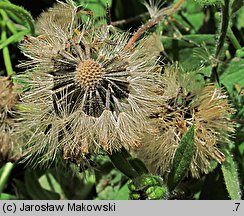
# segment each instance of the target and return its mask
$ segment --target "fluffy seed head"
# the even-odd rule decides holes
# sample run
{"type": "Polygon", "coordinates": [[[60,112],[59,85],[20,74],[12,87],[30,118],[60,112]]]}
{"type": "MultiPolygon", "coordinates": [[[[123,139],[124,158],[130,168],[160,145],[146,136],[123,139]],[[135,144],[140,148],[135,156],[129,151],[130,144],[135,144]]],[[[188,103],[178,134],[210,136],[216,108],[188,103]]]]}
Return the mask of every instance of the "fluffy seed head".
{"type": "Polygon", "coordinates": [[[134,148],[139,146],[142,133],[147,128],[145,122],[146,114],[158,105],[158,100],[155,93],[158,86],[157,79],[155,49],[151,52],[145,49],[146,38],[129,50],[124,50],[128,40],[128,34],[119,31],[110,26],[103,25],[96,27],[91,16],[86,17],[86,21],[82,21],[82,11],[73,5],[60,2],[57,6],[41,15],[37,22],[37,26],[40,33],[39,37],[27,37],[21,44],[22,51],[29,59],[20,65],[28,68],[24,74],[17,76],[29,84],[28,90],[23,94],[21,99],[23,108],[20,114],[19,136],[25,138],[30,157],[36,156],[35,162],[48,162],[55,159],[57,155],[62,154],[65,159],[75,160],[78,164],[88,154],[97,152],[102,149],[110,153],[119,149],[123,146],[127,148],[134,148]],[[65,19],[57,21],[57,7],[60,13],[65,12],[65,19]],[[24,131],[21,125],[25,125],[28,130],[24,131]]]}
{"type": "Polygon", "coordinates": [[[145,136],[142,147],[138,151],[139,156],[150,168],[153,173],[160,174],[166,178],[171,169],[174,156],[177,149],[182,138],[193,124],[195,127],[195,135],[194,140],[195,146],[195,150],[190,167],[190,173],[195,177],[199,177],[202,172],[207,173],[210,167],[210,161],[213,159],[220,163],[225,160],[225,156],[220,150],[218,146],[225,143],[230,143],[228,133],[234,132],[234,124],[228,118],[234,111],[228,103],[226,95],[213,85],[201,86],[192,74],[184,74],[176,67],[166,67],[163,78],[163,86],[162,95],[165,101],[149,116],[151,124],[155,127],[150,133],[145,136]]]}
{"type": "Polygon", "coordinates": [[[17,100],[17,93],[16,89],[11,81],[9,77],[0,77],[0,109],[6,111],[11,110],[14,106],[17,100]]]}
{"type": "Polygon", "coordinates": [[[13,130],[14,121],[13,120],[13,114],[12,112],[17,101],[18,96],[17,92],[17,88],[14,86],[9,77],[0,77],[0,162],[5,161],[10,161],[14,162],[15,161],[19,158],[20,154],[20,149],[18,143],[14,143],[13,141],[14,139],[12,134],[13,130]]]}

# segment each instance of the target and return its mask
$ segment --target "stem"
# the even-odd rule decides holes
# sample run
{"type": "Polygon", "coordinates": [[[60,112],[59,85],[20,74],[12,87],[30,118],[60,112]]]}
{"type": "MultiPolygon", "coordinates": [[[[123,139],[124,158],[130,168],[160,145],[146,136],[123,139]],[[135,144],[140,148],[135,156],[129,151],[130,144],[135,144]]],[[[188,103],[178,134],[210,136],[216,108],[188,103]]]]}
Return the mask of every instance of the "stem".
{"type": "Polygon", "coordinates": [[[106,2],[106,19],[107,25],[110,25],[111,23],[111,17],[110,10],[108,2],[106,2]]]}
{"type": "Polygon", "coordinates": [[[11,172],[14,167],[14,164],[10,162],[7,162],[3,168],[2,175],[1,173],[0,180],[0,194],[1,194],[6,184],[11,172]]]}
{"type": "Polygon", "coordinates": [[[228,28],[229,20],[229,1],[231,0],[224,0],[224,5],[222,7],[222,16],[221,29],[220,36],[218,40],[218,44],[216,49],[215,58],[217,58],[218,60],[221,51],[223,47],[225,40],[228,28]]]}
{"type": "Polygon", "coordinates": [[[8,16],[16,23],[21,24],[22,22],[22,20],[14,13],[10,11],[8,11],[8,16]]]}
{"type": "MultiPolygon", "coordinates": [[[[3,56],[6,69],[8,75],[11,76],[13,74],[13,70],[10,56],[8,47],[6,45],[3,49],[3,56]]],[[[5,42],[7,38],[6,27],[4,23],[2,23],[2,27],[1,30],[2,28],[1,39],[4,43],[5,42]]]]}
{"type": "Polygon", "coordinates": [[[130,39],[127,44],[125,48],[125,49],[129,49],[136,40],[140,37],[142,33],[154,26],[158,24],[160,22],[166,18],[164,17],[171,15],[177,11],[178,10],[179,10],[182,5],[185,1],[186,0],[178,0],[176,3],[169,7],[163,9],[159,11],[159,13],[160,15],[152,20],[149,21],[145,24],[140,27],[130,39]]]}
{"type": "MultiPolygon", "coordinates": [[[[215,54],[215,57],[218,61],[220,56],[220,55],[222,48],[223,48],[227,33],[229,21],[229,6],[230,0],[224,0],[224,5],[222,5],[222,18],[221,25],[220,36],[217,43],[217,46],[215,54]]],[[[218,62],[215,66],[214,64],[212,68],[211,77],[210,79],[212,82],[217,81],[219,84],[218,71],[217,73],[218,66],[218,62]]]]}
{"type": "Polygon", "coordinates": [[[6,25],[8,28],[12,33],[13,34],[17,33],[17,31],[14,26],[10,19],[8,17],[7,13],[5,11],[1,10],[0,11],[1,16],[2,14],[3,19],[6,23],[6,25]]]}
{"type": "Polygon", "coordinates": [[[111,25],[115,26],[124,24],[128,24],[135,21],[139,20],[144,17],[147,16],[149,16],[149,12],[145,12],[147,13],[143,13],[138,15],[137,16],[126,19],[116,21],[112,21],[111,24],[111,25]]]}
{"type": "Polygon", "coordinates": [[[237,49],[241,49],[242,47],[237,39],[234,34],[231,28],[229,27],[227,31],[227,35],[229,39],[230,39],[232,43],[236,50],[237,49]]]}
{"type": "Polygon", "coordinates": [[[13,43],[18,42],[20,39],[21,38],[28,33],[29,30],[26,29],[26,30],[21,31],[11,36],[1,43],[0,44],[0,50],[4,48],[10,44],[13,43]]]}
{"type": "Polygon", "coordinates": [[[0,2],[0,9],[2,9],[13,12],[18,16],[25,20],[27,23],[29,27],[31,34],[34,35],[35,33],[34,21],[32,17],[29,12],[28,12],[24,9],[20,7],[10,3],[6,2],[0,2]]]}

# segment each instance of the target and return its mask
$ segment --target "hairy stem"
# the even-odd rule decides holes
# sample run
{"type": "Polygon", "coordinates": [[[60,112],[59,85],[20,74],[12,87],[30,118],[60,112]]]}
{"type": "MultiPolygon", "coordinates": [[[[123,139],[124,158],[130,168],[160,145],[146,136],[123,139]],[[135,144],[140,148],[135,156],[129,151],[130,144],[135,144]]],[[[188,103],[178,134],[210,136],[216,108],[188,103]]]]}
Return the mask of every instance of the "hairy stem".
{"type": "Polygon", "coordinates": [[[12,33],[13,34],[17,33],[17,31],[14,26],[10,19],[9,18],[6,12],[2,10],[0,10],[0,13],[3,19],[6,23],[6,25],[8,28],[12,33]]]}
{"type": "MultiPolygon", "coordinates": [[[[227,33],[229,22],[229,6],[230,0],[224,0],[224,4],[222,6],[222,17],[221,24],[220,35],[217,42],[216,52],[215,53],[215,57],[218,61],[220,56],[220,55],[222,48],[223,48],[227,33]]],[[[210,77],[211,82],[213,82],[217,81],[219,84],[219,79],[217,69],[218,71],[218,62],[217,64],[212,66],[211,79],[210,77]]]]}
{"type": "Polygon", "coordinates": [[[115,26],[119,25],[128,24],[135,21],[140,20],[140,19],[146,17],[144,16],[149,16],[149,12],[145,12],[147,13],[143,13],[138,15],[137,16],[126,19],[116,21],[112,21],[111,24],[111,25],[115,26]]]}
{"type": "Polygon", "coordinates": [[[11,36],[5,40],[0,43],[0,50],[4,48],[10,44],[13,43],[18,42],[21,38],[28,33],[28,32],[27,28],[26,30],[21,31],[11,36]]]}
{"type": "MultiPolygon", "coordinates": [[[[6,69],[8,75],[11,76],[13,74],[13,70],[10,56],[8,47],[6,45],[3,49],[3,56],[4,62],[6,69]]],[[[6,41],[7,37],[6,27],[4,22],[2,22],[1,25],[1,31],[2,29],[1,37],[1,41],[4,42],[6,41]]]]}
{"type": "Polygon", "coordinates": [[[179,10],[182,5],[185,1],[186,0],[178,0],[176,3],[171,6],[170,6],[159,11],[159,16],[149,21],[145,24],[140,27],[130,39],[127,44],[125,48],[128,49],[132,46],[132,45],[141,35],[143,33],[147,30],[156,25],[160,22],[166,18],[164,17],[171,15],[177,11],[178,10],[179,10]]]}
{"type": "Polygon", "coordinates": [[[227,31],[227,35],[230,40],[235,48],[236,49],[241,49],[242,47],[237,39],[234,34],[231,28],[229,27],[227,31]]]}
{"type": "Polygon", "coordinates": [[[215,58],[217,58],[218,60],[221,51],[224,45],[225,40],[227,33],[229,21],[229,0],[224,0],[224,5],[222,7],[222,16],[221,29],[220,36],[218,40],[215,56],[215,58]]]}
{"type": "Polygon", "coordinates": [[[24,9],[20,7],[15,5],[8,2],[0,2],[0,9],[4,9],[4,10],[13,12],[14,13],[19,17],[21,17],[24,21],[25,22],[27,23],[31,33],[33,36],[35,33],[34,21],[33,19],[29,12],[28,12],[24,9]]]}

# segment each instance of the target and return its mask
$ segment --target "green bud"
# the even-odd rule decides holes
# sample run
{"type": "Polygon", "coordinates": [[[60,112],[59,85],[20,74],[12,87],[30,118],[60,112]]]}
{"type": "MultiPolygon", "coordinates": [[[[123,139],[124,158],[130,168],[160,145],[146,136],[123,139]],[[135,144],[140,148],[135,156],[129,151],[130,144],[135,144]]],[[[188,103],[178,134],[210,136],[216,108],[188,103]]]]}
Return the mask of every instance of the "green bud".
{"type": "Polygon", "coordinates": [[[132,181],[133,183],[133,190],[137,191],[142,190],[144,190],[151,186],[155,186],[163,184],[162,183],[162,179],[158,176],[147,175],[143,175],[137,178],[132,181]]]}
{"type": "Polygon", "coordinates": [[[130,199],[133,200],[140,200],[141,196],[141,194],[136,192],[132,192],[131,194],[130,192],[130,199]]]}
{"type": "Polygon", "coordinates": [[[128,187],[130,191],[136,191],[136,187],[133,181],[131,179],[129,183],[128,182],[128,187]]]}
{"type": "Polygon", "coordinates": [[[146,196],[148,200],[156,200],[167,199],[168,195],[168,190],[166,186],[162,185],[163,186],[152,186],[147,189],[145,193],[146,193],[146,196]]]}

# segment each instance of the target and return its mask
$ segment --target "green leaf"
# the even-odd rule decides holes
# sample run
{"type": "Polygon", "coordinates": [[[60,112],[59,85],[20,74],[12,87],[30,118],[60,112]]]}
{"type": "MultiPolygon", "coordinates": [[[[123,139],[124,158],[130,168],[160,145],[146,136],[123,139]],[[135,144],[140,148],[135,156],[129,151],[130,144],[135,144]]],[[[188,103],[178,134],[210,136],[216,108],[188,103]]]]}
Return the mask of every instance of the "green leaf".
{"type": "Polygon", "coordinates": [[[123,184],[123,179],[124,177],[121,172],[120,172],[116,170],[112,170],[112,171],[102,177],[96,186],[96,190],[98,195],[96,199],[99,200],[128,200],[129,194],[129,190],[127,184],[123,184]]]}
{"type": "Polygon", "coordinates": [[[109,154],[109,157],[114,166],[124,174],[130,178],[133,178],[131,179],[138,177],[139,174],[138,173],[129,162],[127,157],[129,156],[125,155],[124,156],[124,151],[126,151],[126,150],[122,148],[120,151],[113,152],[112,154],[109,154]]]}
{"type": "Polygon", "coordinates": [[[241,192],[240,187],[237,170],[236,165],[230,153],[226,150],[227,151],[224,151],[226,158],[225,162],[221,165],[221,167],[223,174],[226,187],[230,197],[233,200],[241,200],[241,192]]]}
{"type": "Polygon", "coordinates": [[[244,7],[242,7],[237,13],[237,28],[239,29],[244,28],[244,7]]]}
{"type": "Polygon", "coordinates": [[[38,180],[40,184],[43,189],[57,193],[61,196],[59,197],[63,196],[63,191],[60,185],[51,173],[46,173],[45,175],[41,176],[38,180]]]}
{"type": "Polygon", "coordinates": [[[129,162],[132,166],[138,173],[140,175],[149,173],[149,172],[146,166],[145,165],[140,159],[136,158],[131,158],[129,161],[129,162]]]}
{"type": "Polygon", "coordinates": [[[172,169],[169,175],[168,182],[169,189],[172,191],[180,182],[184,177],[186,173],[189,168],[192,158],[194,150],[194,126],[192,126],[183,137],[176,152],[173,160],[173,164],[172,169]]]}
{"type": "Polygon", "coordinates": [[[5,193],[1,193],[0,196],[0,200],[7,200],[16,199],[16,196],[9,194],[5,193]]]}
{"type": "Polygon", "coordinates": [[[238,148],[241,155],[244,155],[244,142],[242,142],[239,146],[238,148]]]}
{"type": "Polygon", "coordinates": [[[242,5],[243,7],[243,0],[234,0],[231,6],[231,13],[233,14],[237,12],[238,11],[240,10],[238,9],[242,9],[244,12],[242,5]]]}
{"type": "Polygon", "coordinates": [[[24,179],[18,179],[14,178],[13,181],[13,185],[16,190],[16,193],[17,199],[24,200],[30,200],[31,198],[28,192],[27,191],[25,184],[26,183],[22,180],[24,179]]]}
{"type": "Polygon", "coordinates": [[[126,184],[120,188],[116,196],[116,200],[128,200],[129,196],[129,192],[128,185],[126,184]]]}
{"type": "Polygon", "coordinates": [[[43,188],[39,182],[39,176],[36,171],[31,170],[29,170],[25,172],[25,186],[28,193],[32,199],[37,200],[55,200],[60,199],[60,195],[55,192],[50,191],[43,188]]]}
{"type": "Polygon", "coordinates": [[[112,3],[112,0],[78,0],[80,1],[76,1],[81,5],[85,6],[89,9],[93,11],[94,17],[105,17],[106,13],[106,1],[110,7],[112,3]]]}
{"type": "MultiPolygon", "coordinates": [[[[236,57],[243,58],[244,58],[244,47],[243,47],[240,49],[236,50],[236,57]]],[[[244,20],[244,17],[243,18],[244,20]]]]}
{"type": "Polygon", "coordinates": [[[232,92],[233,86],[234,84],[238,84],[240,86],[244,86],[244,59],[236,58],[234,58],[229,64],[227,68],[224,72],[220,77],[220,82],[227,88],[228,92],[232,92]]]}
{"type": "Polygon", "coordinates": [[[42,178],[43,176],[39,179],[39,183],[42,180],[41,184],[43,188],[47,189],[48,190],[54,191],[60,195],[60,199],[77,200],[81,200],[92,199],[93,197],[92,192],[94,188],[95,180],[94,173],[85,171],[80,173],[80,172],[77,166],[72,164],[64,164],[60,163],[60,164],[53,168],[49,170],[48,175],[50,179],[46,182],[45,178],[43,179],[42,178]],[[62,170],[61,172],[59,171],[62,170]]]}
{"type": "Polygon", "coordinates": [[[211,56],[209,56],[215,52],[216,44],[216,36],[214,35],[195,34],[195,35],[191,34],[193,35],[185,35],[181,37],[177,38],[167,37],[162,37],[162,41],[165,51],[169,57],[172,61],[179,61],[180,64],[186,71],[197,70],[204,64],[206,66],[210,64],[209,60],[211,56]]]}

